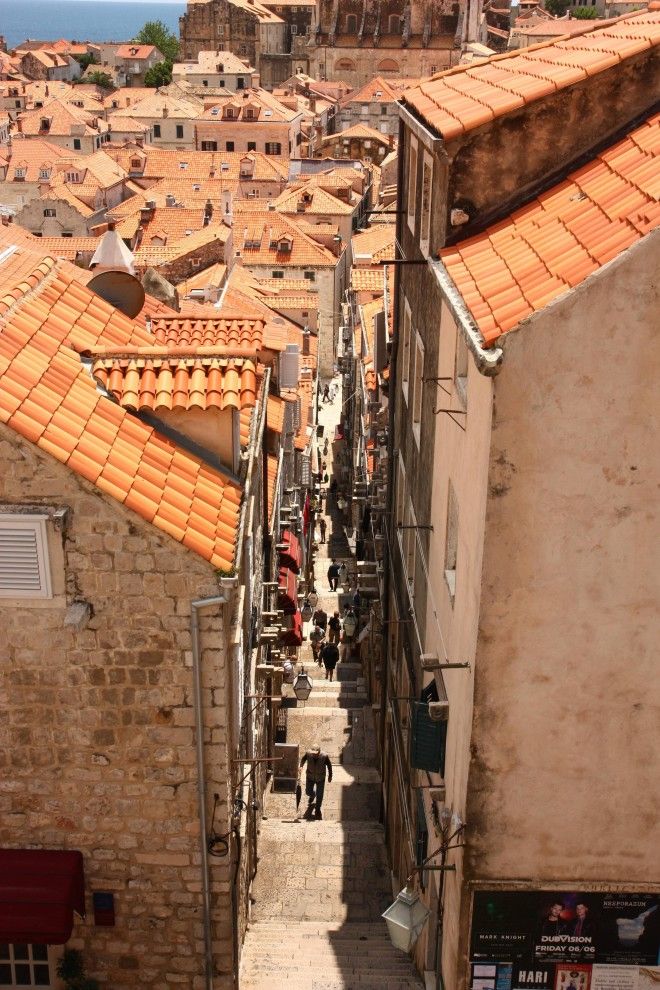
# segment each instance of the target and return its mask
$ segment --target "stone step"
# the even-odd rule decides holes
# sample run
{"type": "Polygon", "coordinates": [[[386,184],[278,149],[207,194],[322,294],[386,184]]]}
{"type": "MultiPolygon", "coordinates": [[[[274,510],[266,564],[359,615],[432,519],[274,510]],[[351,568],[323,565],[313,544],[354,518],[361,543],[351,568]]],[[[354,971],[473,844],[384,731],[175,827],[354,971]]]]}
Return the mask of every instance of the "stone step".
{"type": "MultiPolygon", "coordinates": [[[[338,822],[343,821],[377,819],[380,813],[381,799],[380,777],[373,767],[351,767],[350,769],[337,764],[333,770],[333,781],[326,783],[322,808],[324,820],[338,822]]],[[[266,796],[264,806],[264,819],[289,819],[298,815],[303,816],[307,808],[307,800],[304,790],[305,773],[304,768],[301,777],[303,788],[301,800],[297,810],[295,803],[295,793],[279,791],[270,791],[266,796]]]]}

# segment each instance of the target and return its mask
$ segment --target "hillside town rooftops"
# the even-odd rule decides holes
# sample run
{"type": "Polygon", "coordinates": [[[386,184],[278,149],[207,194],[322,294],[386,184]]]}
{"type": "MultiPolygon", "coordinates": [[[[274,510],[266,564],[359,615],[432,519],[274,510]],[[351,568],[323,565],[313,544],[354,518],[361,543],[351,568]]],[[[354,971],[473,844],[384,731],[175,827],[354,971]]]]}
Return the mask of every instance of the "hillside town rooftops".
{"type": "Polygon", "coordinates": [[[482,233],[441,251],[440,257],[471,312],[487,345],[492,345],[503,334],[574,287],[660,226],[660,117],[659,113],[525,206],[482,233]]]}

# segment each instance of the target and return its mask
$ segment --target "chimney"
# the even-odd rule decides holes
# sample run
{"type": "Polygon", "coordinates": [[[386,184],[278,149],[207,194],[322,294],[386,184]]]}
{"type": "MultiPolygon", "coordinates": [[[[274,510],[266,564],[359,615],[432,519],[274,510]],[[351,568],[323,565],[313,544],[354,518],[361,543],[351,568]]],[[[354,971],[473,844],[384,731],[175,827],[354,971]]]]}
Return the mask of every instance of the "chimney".
{"type": "Polygon", "coordinates": [[[209,198],[205,204],[204,213],[205,227],[211,221],[213,214],[213,205],[209,198]]]}
{"type": "Polygon", "coordinates": [[[15,122],[16,124],[16,128],[19,133],[22,133],[23,128],[23,124],[21,119],[22,118],[18,117],[15,122]]]}
{"type": "Polygon", "coordinates": [[[167,106],[163,106],[162,111],[162,117],[167,119],[169,111],[167,106]]]}
{"type": "Polygon", "coordinates": [[[49,88],[47,84],[45,87],[45,96],[48,97],[49,95],[49,88]]]}
{"type": "Polygon", "coordinates": [[[174,195],[170,193],[166,195],[166,206],[169,207],[174,207],[176,204],[176,199],[174,195]]]}

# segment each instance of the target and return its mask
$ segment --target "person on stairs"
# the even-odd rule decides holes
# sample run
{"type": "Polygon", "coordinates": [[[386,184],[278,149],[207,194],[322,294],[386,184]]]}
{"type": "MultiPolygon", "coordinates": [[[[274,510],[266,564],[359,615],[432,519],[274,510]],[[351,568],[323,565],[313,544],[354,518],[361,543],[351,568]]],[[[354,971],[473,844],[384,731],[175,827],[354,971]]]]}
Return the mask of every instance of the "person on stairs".
{"type": "Polygon", "coordinates": [[[308,807],[305,817],[311,817],[313,805],[315,808],[315,818],[322,819],[321,807],[323,799],[327,771],[328,782],[332,782],[332,775],[333,771],[331,762],[328,756],[321,752],[320,745],[314,745],[301,757],[300,768],[307,764],[306,777],[306,794],[308,798],[308,807]]]}
{"type": "Polygon", "coordinates": [[[326,538],[327,524],[325,518],[321,516],[319,523],[321,538],[321,543],[324,544],[326,543],[326,538]]]}
{"type": "Polygon", "coordinates": [[[324,609],[319,604],[312,617],[312,623],[316,626],[320,627],[325,637],[325,635],[327,630],[328,616],[324,609]]]}
{"type": "Polygon", "coordinates": [[[329,620],[329,642],[339,644],[341,636],[341,631],[342,625],[339,611],[335,611],[333,615],[329,620]]]}
{"type": "Polygon", "coordinates": [[[327,575],[330,588],[331,591],[337,591],[337,587],[339,578],[339,566],[337,562],[333,560],[328,568],[327,575]]]}
{"type": "Polygon", "coordinates": [[[326,671],[326,678],[331,682],[333,681],[334,673],[339,657],[339,647],[333,642],[328,642],[322,647],[320,656],[326,671]]]}

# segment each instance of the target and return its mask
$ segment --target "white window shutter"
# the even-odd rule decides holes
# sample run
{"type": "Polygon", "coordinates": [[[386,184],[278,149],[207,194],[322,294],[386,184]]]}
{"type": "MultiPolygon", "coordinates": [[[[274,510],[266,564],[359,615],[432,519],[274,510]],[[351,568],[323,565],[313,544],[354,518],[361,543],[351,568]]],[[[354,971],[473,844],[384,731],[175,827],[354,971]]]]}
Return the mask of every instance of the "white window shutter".
{"type": "Polygon", "coordinates": [[[0,598],[52,598],[47,542],[46,517],[36,515],[28,516],[2,512],[0,516],[0,598]]]}

